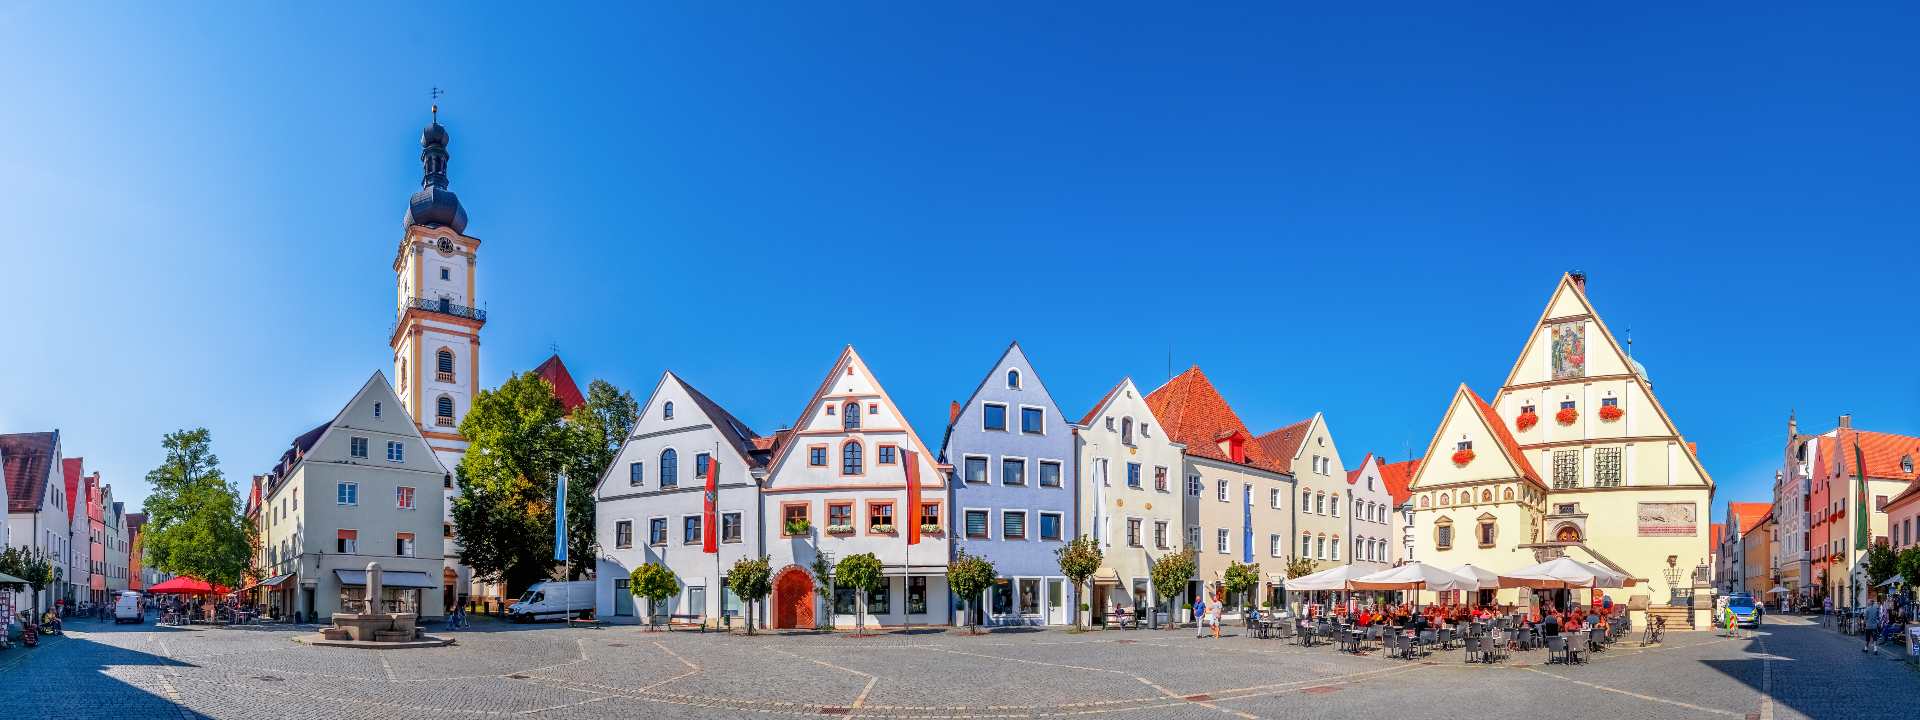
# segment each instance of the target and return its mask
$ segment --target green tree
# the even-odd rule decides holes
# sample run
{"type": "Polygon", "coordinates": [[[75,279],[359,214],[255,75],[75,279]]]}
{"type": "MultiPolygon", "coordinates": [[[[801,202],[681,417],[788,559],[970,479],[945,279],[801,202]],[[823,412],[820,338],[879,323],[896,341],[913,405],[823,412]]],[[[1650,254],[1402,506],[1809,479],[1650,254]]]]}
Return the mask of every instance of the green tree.
{"type": "Polygon", "coordinates": [[[1153,561],[1149,568],[1149,575],[1156,594],[1156,607],[1151,613],[1152,622],[1156,625],[1160,607],[1186,589],[1197,570],[1197,556],[1194,549],[1189,548],[1179,552],[1165,554],[1153,561]]]}
{"type": "MultiPolygon", "coordinates": [[[[1104,559],[1097,541],[1087,535],[1079,535],[1055,551],[1062,574],[1071,582],[1076,593],[1086,586],[1087,581],[1096,573],[1104,559]]],[[[1076,610],[1073,623],[1076,627],[1080,627],[1080,616],[1076,610]]],[[[1081,597],[1092,598],[1092,588],[1086,588],[1087,593],[1081,597]]]]}
{"type": "Polygon", "coordinates": [[[1896,557],[1895,566],[1904,581],[1904,588],[1910,592],[1920,581],[1920,546],[1911,546],[1900,552],[1896,557]]]}
{"type": "Polygon", "coordinates": [[[823,552],[816,552],[809,569],[819,597],[826,598],[827,620],[823,626],[825,630],[831,632],[834,628],[832,605],[835,587],[835,569],[831,553],[823,552]]]}
{"type": "Polygon", "coordinates": [[[172,432],[163,437],[165,456],[162,464],[146,474],[146,482],[154,489],[144,503],[149,519],[143,530],[145,564],[163,572],[236,587],[250,564],[252,527],[244,518],[238,490],[225,480],[210,446],[210,433],[204,428],[172,432]]]}
{"type": "Polygon", "coordinates": [[[1259,563],[1243,564],[1236,562],[1231,562],[1222,575],[1222,584],[1229,596],[1239,595],[1245,607],[1252,607],[1253,600],[1249,594],[1259,586],[1259,563]]]}
{"type": "Polygon", "coordinates": [[[883,565],[873,553],[859,553],[843,557],[835,567],[834,575],[837,583],[847,586],[857,591],[859,595],[857,604],[856,625],[856,632],[864,632],[864,610],[866,606],[866,595],[885,589],[886,580],[883,573],[883,565]]]}
{"type": "MultiPolygon", "coordinates": [[[[632,395],[603,380],[594,380],[589,386],[584,402],[567,417],[566,427],[573,435],[572,457],[567,464],[568,481],[567,514],[569,558],[593,558],[598,552],[595,512],[594,486],[605,475],[637,420],[638,407],[632,395]]],[[[570,579],[579,579],[591,568],[590,562],[570,563],[570,579]]]]}
{"type": "Polygon", "coordinates": [[[949,564],[948,577],[949,588],[961,600],[964,623],[970,633],[977,632],[974,623],[974,605],[978,603],[983,593],[994,584],[997,578],[997,570],[991,562],[984,558],[959,550],[949,564]]]}
{"type": "MultiPolygon", "coordinates": [[[[33,612],[36,617],[43,611],[39,603],[40,593],[56,579],[51,555],[39,547],[23,546],[9,546],[0,550],[0,573],[11,575],[25,581],[32,590],[33,612]]],[[[0,617],[0,623],[8,622],[11,618],[0,617]]]]}
{"type": "Polygon", "coordinates": [[[1290,557],[1285,566],[1286,576],[1289,579],[1305,576],[1315,572],[1316,563],[1313,559],[1304,557],[1290,557]]]}
{"type": "MultiPolygon", "coordinates": [[[[459,428],[470,444],[455,473],[460,491],[453,501],[452,513],[462,562],[473,568],[476,579],[505,584],[507,597],[519,596],[531,583],[550,577],[554,563],[555,481],[579,455],[579,435],[562,423],[563,409],[550,384],[531,372],[512,376],[498,389],[480,391],[459,428]]],[[[591,486],[597,475],[574,484],[591,486]]]]}
{"type": "Polygon", "coordinates": [[[647,563],[633,570],[630,574],[630,592],[635,596],[645,598],[648,602],[649,623],[657,624],[660,617],[665,614],[662,606],[666,599],[675,595],[680,587],[678,580],[671,571],[662,564],[656,563],[647,563]]]}
{"type": "Polygon", "coordinates": [[[1889,579],[1898,572],[1896,565],[1896,554],[1887,544],[1875,543],[1870,546],[1865,555],[1865,568],[1869,587],[1875,587],[1889,579]]]}
{"type": "Polygon", "coordinates": [[[771,579],[770,558],[764,555],[757,558],[744,557],[736,561],[727,574],[727,585],[746,605],[746,629],[748,635],[754,635],[754,608],[771,592],[771,579]]]}

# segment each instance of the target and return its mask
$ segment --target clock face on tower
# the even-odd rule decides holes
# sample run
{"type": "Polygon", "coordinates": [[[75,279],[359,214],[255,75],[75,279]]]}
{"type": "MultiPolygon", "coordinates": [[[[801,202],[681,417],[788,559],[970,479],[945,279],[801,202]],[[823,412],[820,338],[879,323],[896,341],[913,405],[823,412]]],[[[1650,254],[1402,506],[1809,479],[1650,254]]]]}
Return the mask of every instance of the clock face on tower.
{"type": "Polygon", "coordinates": [[[438,240],[438,248],[441,253],[451,253],[453,250],[453,244],[450,238],[443,237],[438,240]]]}

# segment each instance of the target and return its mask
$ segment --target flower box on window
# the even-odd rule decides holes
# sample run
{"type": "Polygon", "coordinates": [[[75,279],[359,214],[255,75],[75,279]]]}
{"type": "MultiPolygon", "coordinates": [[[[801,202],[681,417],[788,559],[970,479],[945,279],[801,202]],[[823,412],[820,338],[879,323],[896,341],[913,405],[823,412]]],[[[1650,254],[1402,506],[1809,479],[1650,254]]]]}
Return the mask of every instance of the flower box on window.
{"type": "Polygon", "coordinates": [[[1624,411],[1617,406],[1613,405],[1603,405],[1598,412],[1599,416],[1603,421],[1610,422],[1616,421],[1624,416],[1624,411]]]}
{"type": "Polygon", "coordinates": [[[1454,452],[1451,458],[1453,463],[1458,466],[1464,466],[1470,463],[1475,457],[1475,453],[1469,449],[1464,449],[1454,452]]]}
{"type": "Polygon", "coordinates": [[[942,527],[938,524],[922,524],[920,527],[922,533],[933,534],[940,534],[942,531],[942,527]]]}
{"type": "Polygon", "coordinates": [[[895,526],[891,524],[875,524],[870,526],[870,533],[889,534],[895,532],[895,526]]]}
{"type": "Polygon", "coordinates": [[[1562,408],[1556,414],[1556,421],[1562,425],[1570,425],[1577,421],[1578,417],[1578,413],[1576,409],[1572,408],[1562,408]]]}
{"type": "Polygon", "coordinates": [[[783,527],[787,535],[807,535],[811,530],[811,525],[808,520],[788,520],[783,527]]]}
{"type": "Polygon", "coordinates": [[[851,534],[855,532],[855,527],[850,524],[839,524],[835,525],[829,525],[825,527],[825,533],[832,535],[836,535],[851,534]]]}
{"type": "Polygon", "coordinates": [[[1515,423],[1516,428],[1521,431],[1525,431],[1536,425],[1539,419],[1537,413],[1533,412],[1524,412],[1517,416],[1515,423]]]}

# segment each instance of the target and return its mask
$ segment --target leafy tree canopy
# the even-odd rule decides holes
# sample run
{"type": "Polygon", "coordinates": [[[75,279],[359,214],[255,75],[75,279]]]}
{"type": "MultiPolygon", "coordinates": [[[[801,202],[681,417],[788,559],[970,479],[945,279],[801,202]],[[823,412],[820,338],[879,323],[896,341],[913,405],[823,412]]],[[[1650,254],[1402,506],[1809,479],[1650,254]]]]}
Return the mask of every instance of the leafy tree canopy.
{"type": "Polygon", "coordinates": [[[1316,562],[1310,558],[1302,557],[1290,558],[1285,567],[1287,578],[1291,579],[1315,573],[1316,562]]]}
{"type": "Polygon", "coordinates": [[[1185,591],[1189,580],[1193,578],[1197,570],[1197,557],[1193,549],[1189,548],[1180,552],[1166,554],[1154,560],[1149,569],[1149,574],[1156,593],[1162,601],[1168,600],[1185,591]]]}
{"type": "Polygon", "coordinates": [[[852,588],[868,593],[874,593],[885,589],[885,579],[883,573],[883,565],[873,553],[859,553],[844,557],[837,563],[834,574],[838,585],[852,588]]]}
{"type": "Polygon", "coordinates": [[[562,406],[549,383],[531,372],[512,376],[500,388],[480,391],[459,430],[471,443],[456,471],[460,492],[453,500],[452,511],[462,562],[472,567],[478,579],[505,583],[508,596],[517,596],[534,582],[549,577],[554,564],[553,529],[556,479],[579,456],[579,435],[562,423],[562,406]]]}
{"type": "Polygon", "coordinates": [[[245,521],[238,491],[225,480],[210,446],[210,433],[204,428],[171,432],[162,438],[165,457],[161,465],[146,474],[146,481],[154,488],[144,506],[149,518],[143,530],[144,564],[164,572],[236,587],[249,567],[254,526],[245,521]]]}
{"type": "Polygon", "coordinates": [[[1055,551],[1062,574],[1077,587],[1084,584],[1097,571],[1104,559],[1097,542],[1089,535],[1079,535],[1055,551]]]}

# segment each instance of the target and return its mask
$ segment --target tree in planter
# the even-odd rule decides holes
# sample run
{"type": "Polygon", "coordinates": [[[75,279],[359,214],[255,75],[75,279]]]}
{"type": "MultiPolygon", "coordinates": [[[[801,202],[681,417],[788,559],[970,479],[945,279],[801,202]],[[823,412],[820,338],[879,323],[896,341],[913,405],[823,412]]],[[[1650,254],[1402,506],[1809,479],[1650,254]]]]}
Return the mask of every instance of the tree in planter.
{"type": "Polygon", "coordinates": [[[666,599],[675,595],[679,589],[679,583],[673,573],[661,563],[647,563],[633,570],[630,575],[630,591],[633,595],[644,598],[648,601],[649,623],[656,627],[661,613],[662,605],[666,599]]]}
{"type": "Polygon", "coordinates": [[[885,589],[886,578],[883,573],[883,565],[873,553],[860,553],[847,556],[839,561],[835,567],[834,575],[836,583],[846,585],[858,592],[856,607],[856,632],[864,632],[864,613],[867,595],[885,589]]]}
{"type": "Polygon", "coordinates": [[[1245,593],[1249,593],[1258,587],[1259,581],[1259,563],[1243,564],[1231,561],[1222,576],[1222,585],[1230,597],[1237,594],[1242,595],[1243,603],[1243,609],[1251,607],[1251,601],[1245,593]]]}
{"type": "Polygon", "coordinates": [[[948,584],[953,593],[961,600],[964,623],[970,633],[975,633],[973,606],[997,579],[997,568],[985,558],[969,554],[960,549],[953,560],[949,562],[948,584]]]}
{"type": "Polygon", "coordinates": [[[746,605],[746,628],[748,636],[754,634],[754,606],[769,595],[771,590],[771,581],[770,558],[766,556],[755,558],[742,558],[733,565],[727,576],[727,585],[746,605]]]}
{"type": "MultiPolygon", "coordinates": [[[[1194,550],[1190,548],[1180,552],[1163,555],[1154,561],[1149,568],[1149,575],[1155,590],[1156,602],[1163,605],[1186,589],[1188,583],[1194,576],[1197,569],[1197,556],[1194,550]]],[[[1157,625],[1158,609],[1151,612],[1153,624],[1157,625]]]]}
{"type": "Polygon", "coordinates": [[[824,624],[823,630],[830,632],[834,629],[834,612],[833,601],[835,594],[834,564],[831,553],[817,552],[809,567],[819,597],[827,598],[825,603],[827,620],[824,624]]]}
{"type": "MultiPolygon", "coordinates": [[[[46,586],[55,583],[55,574],[51,556],[39,547],[10,546],[0,550],[0,572],[17,577],[26,582],[32,591],[34,616],[39,616],[42,610],[39,605],[40,594],[46,586]]],[[[11,618],[0,618],[0,624],[6,623],[11,618]]]]}
{"type": "MultiPolygon", "coordinates": [[[[1079,535],[1055,551],[1062,574],[1073,584],[1074,591],[1079,592],[1098,569],[1103,561],[1103,554],[1096,540],[1087,535],[1079,535]]],[[[1074,622],[1075,627],[1080,627],[1080,617],[1076,614],[1074,622]]],[[[1086,610],[1090,606],[1086,603],[1081,603],[1081,611],[1086,610]]],[[[1091,588],[1087,588],[1086,598],[1092,598],[1091,588]]]]}

